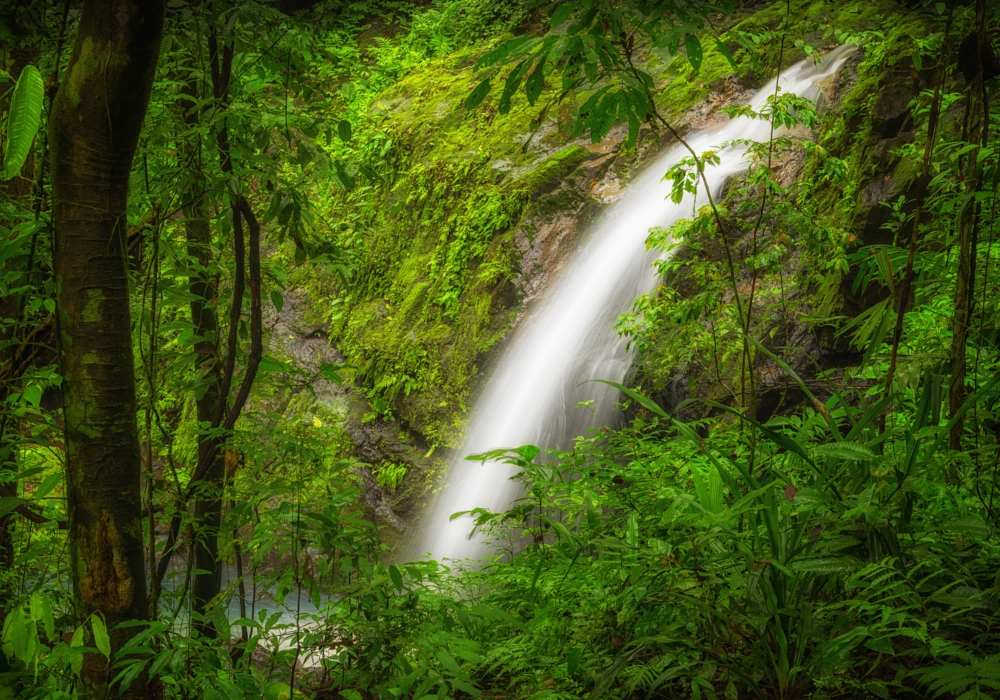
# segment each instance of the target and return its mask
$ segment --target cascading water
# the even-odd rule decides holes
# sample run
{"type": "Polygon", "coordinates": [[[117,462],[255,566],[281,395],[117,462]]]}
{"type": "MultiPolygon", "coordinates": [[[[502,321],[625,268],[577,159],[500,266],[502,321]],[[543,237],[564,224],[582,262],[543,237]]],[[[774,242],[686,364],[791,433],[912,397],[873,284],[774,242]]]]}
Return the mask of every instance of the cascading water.
{"type": "MultiPolygon", "coordinates": [[[[520,485],[510,480],[515,468],[498,462],[465,462],[464,456],[530,444],[545,448],[565,448],[591,428],[614,421],[619,392],[610,386],[587,381],[600,378],[621,383],[633,359],[625,341],[613,330],[618,316],[629,311],[635,298],[654,289],[657,281],[653,265],[658,253],[646,251],[645,242],[651,227],[666,227],[691,214],[694,203],[689,195],[678,205],[668,200],[669,185],[660,181],[664,173],[689,152],[679,144],[657,159],[609,210],[586,242],[574,253],[562,276],[551,285],[542,302],[528,315],[475,406],[464,446],[451,466],[448,482],[426,519],[418,551],[440,559],[480,558],[488,552],[482,538],[469,536],[473,523],[467,515],[450,522],[451,513],[478,508],[502,511],[521,495],[520,485]],[[587,409],[573,407],[593,398],[587,409]]],[[[839,71],[851,49],[842,46],[826,56],[821,66],[807,60],[788,68],[779,78],[782,91],[814,98],[819,92],[818,84],[839,71]]],[[[740,117],[714,131],[697,133],[685,139],[697,154],[737,139],[764,141],[770,136],[769,122],[740,117]]],[[[716,195],[727,178],[745,169],[744,147],[731,145],[717,153],[722,162],[706,171],[708,184],[716,195]]],[[[758,110],[776,89],[773,83],[755,95],[750,104],[758,110]]]]}

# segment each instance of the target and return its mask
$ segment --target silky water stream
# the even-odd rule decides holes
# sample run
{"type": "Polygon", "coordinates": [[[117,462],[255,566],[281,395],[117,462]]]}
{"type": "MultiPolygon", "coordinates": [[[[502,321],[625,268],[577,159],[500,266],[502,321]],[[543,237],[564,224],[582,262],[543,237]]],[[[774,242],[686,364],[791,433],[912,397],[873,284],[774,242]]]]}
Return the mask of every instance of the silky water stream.
{"type": "MultiPolygon", "coordinates": [[[[522,320],[473,410],[466,439],[451,466],[445,485],[426,517],[415,551],[439,559],[481,558],[490,552],[481,535],[469,537],[474,524],[468,515],[450,521],[451,514],[483,507],[495,512],[508,508],[523,492],[519,484],[511,479],[517,469],[497,461],[465,461],[465,456],[530,444],[546,449],[570,447],[575,438],[598,426],[615,422],[619,391],[607,385],[588,381],[598,379],[622,382],[634,358],[615,330],[616,317],[630,310],[634,299],[655,289],[657,280],[653,264],[662,253],[646,250],[645,242],[651,227],[668,227],[691,214],[694,205],[705,203],[701,190],[696,204],[690,194],[678,205],[669,200],[670,184],[660,181],[666,172],[689,152],[680,143],[656,159],[626,190],[569,260],[561,276],[550,285],[543,298],[522,320]],[[587,409],[573,407],[592,399],[587,409]]],[[[852,49],[842,46],[824,57],[822,65],[808,59],[786,69],[779,78],[781,91],[815,99],[821,83],[838,72],[852,49]]],[[[715,130],[690,134],[685,140],[697,154],[735,140],[767,141],[771,127],[768,121],[739,117],[715,130]]],[[[721,163],[706,170],[709,187],[716,196],[727,178],[746,169],[743,146],[731,145],[717,152],[721,163]]],[[[775,83],[769,83],[749,103],[758,110],[775,91],[775,83]]]]}

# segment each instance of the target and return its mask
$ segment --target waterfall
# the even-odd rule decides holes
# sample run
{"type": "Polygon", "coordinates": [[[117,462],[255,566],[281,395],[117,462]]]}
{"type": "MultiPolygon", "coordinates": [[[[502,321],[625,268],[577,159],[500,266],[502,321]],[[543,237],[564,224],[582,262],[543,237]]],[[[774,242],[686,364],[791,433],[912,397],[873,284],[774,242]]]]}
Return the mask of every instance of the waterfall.
{"type": "MultiPolygon", "coordinates": [[[[541,301],[526,314],[473,410],[465,442],[452,464],[444,487],[426,518],[416,551],[440,559],[480,558],[488,553],[480,537],[468,537],[474,524],[467,515],[450,522],[452,513],[479,508],[502,511],[522,494],[518,483],[510,480],[516,469],[503,463],[466,461],[463,457],[496,449],[532,444],[544,448],[569,448],[574,438],[597,426],[614,422],[619,391],[590,379],[623,380],[634,358],[614,329],[617,317],[630,310],[634,299],[655,289],[657,280],[652,264],[663,254],[646,250],[645,242],[651,227],[667,227],[690,215],[696,203],[690,195],[678,205],[668,200],[670,185],[660,181],[666,171],[689,153],[680,143],[658,158],[633,182],[569,260],[562,275],[550,284],[541,301]],[[580,402],[592,399],[588,408],[573,408],[580,402]]],[[[784,70],[779,79],[782,90],[811,98],[818,96],[820,82],[836,74],[852,49],[841,47],[825,57],[821,65],[807,59],[784,70]]],[[[697,154],[735,139],[766,141],[771,131],[769,122],[740,117],[715,130],[691,134],[685,139],[697,154]]],[[[718,152],[721,164],[707,169],[706,176],[714,195],[718,193],[727,178],[746,169],[743,146],[730,146],[718,152]]],[[[754,96],[750,104],[759,109],[776,89],[772,82],[754,96]]]]}

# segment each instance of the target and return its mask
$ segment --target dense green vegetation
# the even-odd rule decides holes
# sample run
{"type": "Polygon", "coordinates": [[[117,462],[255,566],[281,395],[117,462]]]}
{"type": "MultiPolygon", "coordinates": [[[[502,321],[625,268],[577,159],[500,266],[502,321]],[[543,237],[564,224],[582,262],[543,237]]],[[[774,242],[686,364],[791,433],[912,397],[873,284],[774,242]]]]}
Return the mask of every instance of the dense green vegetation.
{"type": "MultiPolygon", "coordinates": [[[[1000,503],[1000,342],[995,225],[1000,168],[995,141],[999,6],[992,2],[649,2],[485,0],[272,2],[65,2],[4,4],[0,115],[4,121],[0,240],[0,700],[7,698],[727,698],[991,698],[1000,696],[1000,503]],[[747,168],[714,199],[668,230],[649,231],[662,283],[616,325],[638,353],[621,400],[622,423],[579,436],[570,450],[527,445],[482,456],[515,464],[526,495],[503,512],[471,511],[495,553],[480,562],[405,561],[402,552],[460,447],[472,402],[530,296],[541,294],[568,252],[633,174],[688,133],[739,115],[770,123],[771,138],[748,146],[747,168]],[[777,90],[760,108],[746,108],[746,97],[793,64],[845,44],[858,47],[815,103],[777,90]]],[[[665,175],[678,199],[701,187],[718,154],[692,152],[665,175]]]]}

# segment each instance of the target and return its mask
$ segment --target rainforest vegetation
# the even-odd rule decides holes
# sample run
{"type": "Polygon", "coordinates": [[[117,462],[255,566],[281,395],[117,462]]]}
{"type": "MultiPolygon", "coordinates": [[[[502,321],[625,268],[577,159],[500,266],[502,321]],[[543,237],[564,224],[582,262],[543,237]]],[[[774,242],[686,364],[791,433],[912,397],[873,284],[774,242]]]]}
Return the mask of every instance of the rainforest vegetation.
{"type": "Polygon", "coordinates": [[[1000,4],[992,0],[356,0],[1,0],[0,20],[0,698],[583,699],[1000,698],[1000,259],[999,255],[1000,4]],[[567,444],[497,444],[474,456],[462,444],[489,376],[597,226],[641,205],[673,206],[691,204],[674,224],[643,230],[654,283],[606,323],[628,351],[628,370],[581,385],[618,393],[610,418],[590,400],[552,410],[596,417],[567,444]],[[523,496],[499,509],[463,503],[481,544],[479,561],[428,557],[432,515],[456,473],[512,472],[523,496]],[[705,151],[694,140],[735,120],[763,128],[705,151]],[[656,199],[616,206],[643,172],[663,183],[656,199]],[[824,76],[807,95],[782,88],[779,78],[807,70],[824,76]],[[740,163],[722,185],[708,186],[734,152],[740,163]]]}

